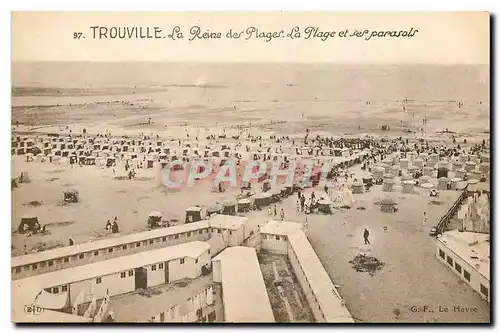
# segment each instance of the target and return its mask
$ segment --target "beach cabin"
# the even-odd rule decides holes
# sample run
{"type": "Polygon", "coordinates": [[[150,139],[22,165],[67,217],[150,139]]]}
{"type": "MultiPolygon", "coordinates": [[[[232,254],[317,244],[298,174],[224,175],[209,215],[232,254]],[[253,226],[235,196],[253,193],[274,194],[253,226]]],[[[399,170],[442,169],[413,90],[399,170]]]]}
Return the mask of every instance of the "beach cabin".
{"type": "Polygon", "coordinates": [[[383,191],[386,192],[391,192],[395,183],[395,181],[394,180],[389,178],[385,178],[383,182],[383,191]]]}
{"type": "Polygon", "coordinates": [[[341,151],[341,156],[346,158],[350,156],[350,152],[349,148],[342,148],[341,151]]]}
{"type": "Polygon", "coordinates": [[[439,169],[438,167],[437,176],[438,180],[439,178],[444,177],[444,178],[448,177],[448,175],[449,169],[445,167],[440,167],[439,169]]]}
{"type": "Polygon", "coordinates": [[[407,193],[409,194],[414,192],[414,186],[415,182],[410,180],[406,180],[402,182],[402,193],[407,193]]]}
{"type": "Polygon", "coordinates": [[[462,180],[466,174],[468,172],[464,169],[460,169],[456,171],[455,174],[456,177],[461,179],[462,180]]]}
{"type": "Polygon", "coordinates": [[[416,159],[414,159],[412,163],[415,166],[420,169],[421,168],[423,167],[424,161],[422,159],[418,158],[416,159]]]}
{"type": "Polygon", "coordinates": [[[457,188],[457,184],[461,181],[463,180],[460,178],[453,178],[449,181],[451,182],[451,190],[456,190],[457,188]]]}
{"type": "Polygon", "coordinates": [[[431,177],[429,176],[424,176],[426,175],[419,177],[419,182],[420,186],[421,186],[430,182],[431,177]]]}
{"type": "Polygon", "coordinates": [[[197,206],[193,206],[186,209],[186,216],[185,223],[191,223],[200,221],[203,219],[205,219],[205,216],[202,216],[203,209],[201,207],[197,206]]]}
{"type": "Polygon", "coordinates": [[[469,172],[475,169],[476,167],[476,163],[471,161],[465,163],[465,170],[469,172]]]}
{"type": "Polygon", "coordinates": [[[453,162],[452,160],[452,171],[456,171],[462,168],[463,167],[463,163],[458,160],[454,160],[453,162]]]}
{"type": "Polygon", "coordinates": [[[426,165],[430,167],[434,167],[438,162],[439,158],[439,155],[435,154],[430,154],[428,159],[427,160],[426,165]]]}
{"type": "Polygon", "coordinates": [[[480,157],[480,163],[489,163],[490,161],[490,155],[488,154],[481,154],[480,157]]]}
{"type": "Polygon", "coordinates": [[[482,176],[482,172],[476,169],[474,169],[467,173],[468,177],[468,179],[475,179],[480,180],[482,176]]]}
{"type": "Polygon", "coordinates": [[[430,167],[431,166],[427,166],[423,168],[423,175],[426,176],[432,177],[433,176],[434,168],[430,167]]]}
{"type": "Polygon", "coordinates": [[[359,181],[355,181],[352,185],[352,193],[355,194],[359,194],[363,193],[364,189],[364,185],[363,182],[359,181]]]}
{"type": "Polygon", "coordinates": [[[96,157],[94,156],[89,156],[87,157],[86,157],[85,161],[85,165],[96,165],[96,157]]]}
{"type": "Polygon", "coordinates": [[[438,182],[437,189],[440,190],[447,190],[449,181],[449,179],[444,176],[438,178],[438,182]]]}
{"type": "Polygon", "coordinates": [[[399,164],[401,169],[407,169],[409,166],[409,160],[406,158],[402,158],[404,159],[400,159],[399,164]]]}
{"type": "Polygon", "coordinates": [[[479,165],[479,169],[482,173],[486,174],[490,173],[490,163],[488,162],[483,162],[479,165]]]}

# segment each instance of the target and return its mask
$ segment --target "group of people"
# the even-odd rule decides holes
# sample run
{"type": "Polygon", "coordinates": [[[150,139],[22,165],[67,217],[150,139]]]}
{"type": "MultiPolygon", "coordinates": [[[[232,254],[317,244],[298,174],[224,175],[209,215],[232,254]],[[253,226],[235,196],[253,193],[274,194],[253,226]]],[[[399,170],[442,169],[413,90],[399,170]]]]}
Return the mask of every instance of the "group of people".
{"type": "Polygon", "coordinates": [[[114,217],[112,224],[109,219],[107,222],[105,228],[106,231],[112,231],[112,233],[119,233],[119,227],[117,221],[117,217],[114,217]]]}
{"type": "Polygon", "coordinates": [[[307,214],[311,213],[312,209],[313,209],[317,206],[318,202],[318,201],[314,192],[312,192],[310,196],[307,205],[306,203],[306,199],[305,194],[301,192],[303,191],[299,191],[297,192],[298,198],[296,203],[297,211],[298,212],[304,212],[307,214]]]}
{"type": "MultiPolygon", "coordinates": [[[[269,206],[268,211],[268,215],[275,217],[278,215],[277,209],[277,205],[273,205],[275,206],[269,206]]],[[[284,210],[282,207],[280,210],[280,220],[283,221],[284,219],[285,213],[284,215],[284,210]]]]}

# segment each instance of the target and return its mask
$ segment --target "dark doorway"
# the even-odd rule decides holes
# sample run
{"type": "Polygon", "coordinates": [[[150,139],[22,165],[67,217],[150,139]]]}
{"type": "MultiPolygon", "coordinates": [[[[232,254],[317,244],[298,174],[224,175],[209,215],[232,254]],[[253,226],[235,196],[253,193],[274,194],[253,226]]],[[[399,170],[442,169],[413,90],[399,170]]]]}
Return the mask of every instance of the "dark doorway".
{"type": "Polygon", "coordinates": [[[140,288],[146,289],[147,287],[147,271],[144,267],[140,267],[135,269],[135,289],[142,289],[140,288]]]}
{"type": "Polygon", "coordinates": [[[164,263],[165,277],[165,283],[168,284],[169,282],[169,263],[168,261],[164,263]]]}

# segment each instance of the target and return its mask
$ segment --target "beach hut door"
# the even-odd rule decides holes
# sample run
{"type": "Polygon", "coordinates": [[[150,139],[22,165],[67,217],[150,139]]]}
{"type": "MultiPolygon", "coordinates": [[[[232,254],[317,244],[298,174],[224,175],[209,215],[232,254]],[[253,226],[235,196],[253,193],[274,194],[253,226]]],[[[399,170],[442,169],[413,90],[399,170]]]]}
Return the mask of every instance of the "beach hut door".
{"type": "Polygon", "coordinates": [[[169,262],[165,262],[164,265],[165,269],[164,274],[165,272],[165,282],[167,285],[170,281],[169,280],[169,262]]]}
{"type": "Polygon", "coordinates": [[[146,289],[147,287],[147,272],[146,268],[142,267],[135,269],[135,289],[146,289]]]}

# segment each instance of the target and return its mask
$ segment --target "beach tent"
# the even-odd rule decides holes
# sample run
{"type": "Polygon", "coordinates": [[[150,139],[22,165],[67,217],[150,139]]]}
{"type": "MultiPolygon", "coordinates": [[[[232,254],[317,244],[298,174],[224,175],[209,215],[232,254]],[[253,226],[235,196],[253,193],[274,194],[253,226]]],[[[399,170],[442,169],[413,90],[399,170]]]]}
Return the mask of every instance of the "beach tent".
{"type": "Polygon", "coordinates": [[[229,200],[225,200],[222,204],[222,213],[220,214],[227,215],[236,215],[236,207],[237,203],[233,200],[231,199],[227,199],[229,200]]]}
{"type": "Polygon", "coordinates": [[[384,198],[380,203],[381,207],[381,211],[384,212],[388,213],[392,213],[396,212],[396,208],[397,204],[393,199],[389,198],[384,198]]]}
{"type": "Polygon", "coordinates": [[[30,232],[37,232],[41,227],[36,216],[32,215],[24,215],[21,219],[20,223],[18,227],[18,232],[22,234],[30,232]]]}
{"type": "Polygon", "coordinates": [[[402,193],[412,193],[414,192],[414,188],[415,182],[411,180],[406,180],[402,182],[402,193]]]}
{"type": "Polygon", "coordinates": [[[389,178],[385,178],[383,182],[383,191],[386,192],[391,192],[395,183],[395,181],[394,180],[389,178]]]}
{"type": "Polygon", "coordinates": [[[267,192],[263,192],[254,196],[254,204],[258,206],[259,207],[266,206],[270,204],[271,194],[267,192]]]}
{"type": "Polygon", "coordinates": [[[318,210],[323,213],[327,214],[331,214],[333,211],[333,202],[328,199],[322,199],[318,201],[318,210]]]}
{"type": "Polygon", "coordinates": [[[363,182],[359,181],[354,181],[352,185],[352,193],[354,194],[358,194],[363,193],[364,186],[363,182]]]}
{"type": "Polygon", "coordinates": [[[64,202],[69,203],[77,203],[79,200],[79,192],[75,189],[71,189],[63,191],[64,197],[64,202]]]}
{"type": "Polygon", "coordinates": [[[148,217],[147,224],[148,228],[152,228],[151,229],[160,227],[162,226],[162,222],[163,214],[160,212],[156,211],[152,211],[149,215],[148,217]]]}
{"type": "Polygon", "coordinates": [[[214,214],[220,214],[222,207],[219,203],[215,203],[207,208],[207,217],[209,217],[214,214]]]}
{"type": "Polygon", "coordinates": [[[187,223],[201,221],[202,219],[202,208],[198,206],[193,206],[186,209],[186,218],[185,222],[187,223]]]}
{"type": "Polygon", "coordinates": [[[338,191],[331,190],[329,193],[330,199],[335,207],[349,206],[349,207],[353,205],[354,203],[354,198],[351,191],[346,187],[344,187],[344,188],[338,191]]]}
{"type": "Polygon", "coordinates": [[[238,201],[238,212],[247,212],[250,210],[250,206],[251,202],[249,199],[242,199],[238,201]]]}

